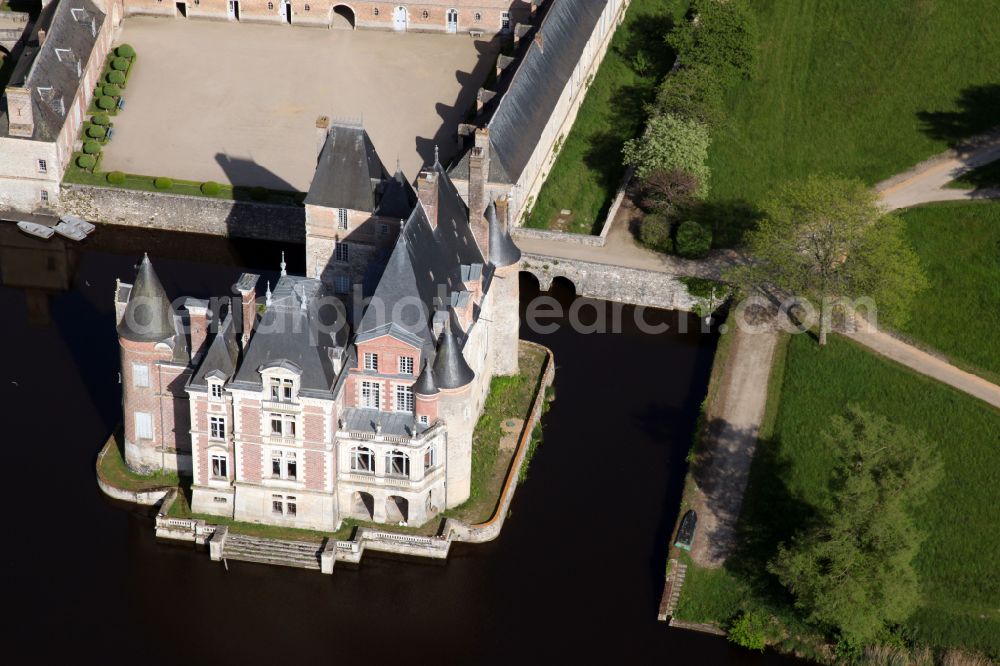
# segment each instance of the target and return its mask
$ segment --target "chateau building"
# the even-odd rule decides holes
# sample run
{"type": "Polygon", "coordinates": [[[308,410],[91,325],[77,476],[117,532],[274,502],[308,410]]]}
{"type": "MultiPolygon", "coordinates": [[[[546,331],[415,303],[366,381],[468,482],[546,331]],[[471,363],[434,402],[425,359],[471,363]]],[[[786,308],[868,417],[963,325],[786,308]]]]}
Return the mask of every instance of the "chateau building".
{"type": "Polygon", "coordinates": [[[249,521],[333,531],[344,517],[420,524],[470,495],[472,435],[493,375],[517,372],[519,252],[505,225],[507,201],[503,199],[469,210],[439,162],[421,172],[415,194],[400,176],[387,177],[362,128],[334,125],[326,136],[311,194],[315,220],[345,207],[344,192],[359,197],[348,210],[346,234],[338,239],[320,219],[306,249],[311,256],[332,244],[333,252],[361,226],[382,224],[378,211],[408,204],[406,219],[374,239],[365,256],[370,263],[357,287],[365,301],[350,309],[337,292],[338,269],[320,267],[315,278],[285,274],[259,298],[259,276],[245,273],[234,286],[234,295],[208,301],[189,298],[174,312],[148,257],[141,262],[134,284],[118,284],[116,303],[121,349],[126,462],[134,469],[173,469],[192,474],[193,511],[249,521]],[[353,188],[323,180],[355,177],[353,188]]]}
{"type": "Polygon", "coordinates": [[[363,0],[344,2],[333,0],[185,0],[174,2],[167,0],[124,0],[125,15],[149,15],[324,27],[332,27],[431,32],[462,33],[476,32],[490,34],[511,31],[516,24],[529,21],[537,3],[527,0],[421,0],[393,3],[363,0]]]}
{"type": "Polygon", "coordinates": [[[0,105],[0,209],[11,208],[30,211],[47,208],[57,201],[62,178],[73,152],[83,120],[112,42],[114,29],[121,20],[122,10],[120,3],[104,0],[60,0],[56,2],[45,3],[38,18],[12,50],[10,56],[15,62],[0,105]]]}

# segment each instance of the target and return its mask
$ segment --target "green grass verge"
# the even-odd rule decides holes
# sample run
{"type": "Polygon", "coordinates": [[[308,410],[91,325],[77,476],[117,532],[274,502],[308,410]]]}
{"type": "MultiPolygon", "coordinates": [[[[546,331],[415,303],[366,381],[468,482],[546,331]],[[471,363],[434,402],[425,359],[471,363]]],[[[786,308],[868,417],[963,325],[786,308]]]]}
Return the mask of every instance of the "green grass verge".
{"type": "Polygon", "coordinates": [[[946,355],[955,363],[996,383],[1000,383],[1000,279],[1000,201],[976,201],[926,205],[903,213],[908,240],[918,254],[931,285],[931,289],[916,301],[910,321],[899,329],[904,335],[946,355]]]}
{"type": "Polygon", "coordinates": [[[876,3],[845,0],[755,0],[752,4],[760,26],[755,77],[735,87],[727,96],[728,123],[714,132],[709,162],[712,174],[710,199],[721,202],[743,200],[756,203],[778,183],[819,171],[858,177],[872,184],[904,170],[947,147],[957,139],[981,132],[998,123],[996,111],[1000,104],[1000,59],[988,57],[983,45],[1000,43],[1000,12],[985,12],[979,0],[884,0],[876,3]]]}
{"type": "Polygon", "coordinates": [[[842,414],[848,404],[856,403],[891,420],[925,432],[937,444],[946,468],[946,477],[916,518],[928,537],[917,555],[916,565],[921,581],[923,604],[903,629],[918,642],[940,647],[966,647],[997,657],[1000,653],[1000,614],[996,604],[1000,581],[994,555],[1000,544],[1000,523],[996,519],[996,507],[1000,505],[1000,448],[1000,411],[874,355],[834,334],[827,349],[820,349],[809,336],[799,335],[790,337],[780,391],[769,394],[769,402],[776,403],[773,428],[764,431],[757,448],[739,527],[741,550],[726,563],[725,576],[689,573],[682,594],[682,608],[704,621],[726,622],[733,614],[708,617],[727,610],[729,604],[761,609],[777,615],[793,633],[804,631],[791,606],[791,600],[764,568],[780,542],[787,540],[827,498],[827,483],[833,462],[831,453],[818,446],[819,434],[827,429],[832,415],[842,414]],[[716,589],[729,585],[729,593],[716,589]]]}
{"type": "Polygon", "coordinates": [[[108,440],[98,460],[97,467],[98,474],[104,481],[117,488],[129,491],[141,491],[173,486],[179,484],[177,473],[170,473],[161,471],[148,475],[139,474],[129,469],[124,461],[123,445],[120,433],[116,433],[108,440]]]}
{"type": "Polygon", "coordinates": [[[949,183],[948,187],[959,189],[1000,188],[1000,160],[998,160],[968,172],[959,178],[949,183]]]}
{"type": "Polygon", "coordinates": [[[681,18],[689,5],[685,0],[633,0],[598,71],[590,84],[572,129],[563,139],[559,151],[525,226],[548,229],[556,216],[563,208],[573,211],[568,231],[586,234],[598,233],[625,171],[621,151],[624,143],[640,134],[646,122],[645,104],[654,99],[656,86],[673,64],[674,55],[662,40],[675,20],[681,18]]]}
{"type": "MultiPolygon", "coordinates": [[[[539,386],[545,354],[533,347],[521,346],[519,360],[520,371],[518,375],[494,377],[481,415],[477,423],[473,437],[471,488],[470,497],[466,502],[441,514],[471,524],[486,522],[493,516],[516,449],[501,451],[500,444],[503,435],[502,422],[506,419],[515,418],[526,419],[539,386]]],[[[527,470],[519,470],[523,475],[527,470]]]]}

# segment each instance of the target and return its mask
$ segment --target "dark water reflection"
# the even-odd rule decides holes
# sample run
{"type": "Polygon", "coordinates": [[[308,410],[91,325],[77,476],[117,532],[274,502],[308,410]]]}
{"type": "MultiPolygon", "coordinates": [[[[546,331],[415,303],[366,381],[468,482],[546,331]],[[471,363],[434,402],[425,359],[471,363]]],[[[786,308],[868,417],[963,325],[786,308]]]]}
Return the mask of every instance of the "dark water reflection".
{"type": "Polygon", "coordinates": [[[334,576],[233,563],[229,572],[200,552],[154,541],[149,515],[107,502],[95,487],[93,465],[97,449],[121,417],[112,298],[116,276],[131,277],[138,256],[148,248],[169,294],[224,294],[244,267],[275,279],[279,251],[286,248],[291,271],[302,271],[301,247],[103,228],[81,248],[26,239],[8,222],[0,225],[0,350],[0,397],[7,457],[5,579],[15,649],[38,663],[97,657],[108,663],[329,663],[346,658],[380,664],[407,657],[414,663],[492,663],[510,660],[634,663],[777,663],[785,660],[739,651],[716,638],[669,629],[655,621],[669,530],[674,520],[691,430],[707,381],[715,337],[700,334],[648,336],[629,329],[621,335],[579,335],[565,329],[547,336],[526,335],[553,348],[557,357],[557,399],[546,420],[546,435],[500,541],[482,546],[457,546],[443,567],[368,558],[358,570],[338,569],[334,576]]]}

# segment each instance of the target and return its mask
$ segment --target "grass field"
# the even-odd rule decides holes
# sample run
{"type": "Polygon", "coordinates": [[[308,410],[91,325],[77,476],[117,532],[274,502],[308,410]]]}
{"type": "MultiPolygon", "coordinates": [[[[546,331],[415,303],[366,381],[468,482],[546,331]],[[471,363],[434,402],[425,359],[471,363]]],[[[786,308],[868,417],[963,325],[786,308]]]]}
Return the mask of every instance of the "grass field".
{"type": "Polygon", "coordinates": [[[1000,59],[989,45],[1000,43],[1000,12],[987,10],[982,0],[883,0],[879,2],[851,0],[755,0],[760,40],[755,78],[732,89],[727,101],[728,124],[714,132],[710,156],[713,200],[758,202],[776,183],[816,172],[831,172],[858,177],[872,184],[947,148],[953,139],[972,135],[1000,123],[1000,59]]]}
{"type": "Polygon", "coordinates": [[[975,188],[1000,188],[1000,160],[997,160],[967,173],[949,184],[949,187],[960,189],[975,188]]]}
{"type": "Polygon", "coordinates": [[[573,211],[567,231],[586,234],[597,233],[625,172],[621,152],[624,142],[639,135],[646,122],[644,105],[653,99],[657,84],[673,64],[674,55],[662,40],[675,20],[681,18],[689,5],[686,0],[633,0],[626,13],[625,21],[617,30],[606,56],[588,89],[573,128],[565,138],[526,225],[537,228],[548,228],[560,211],[566,209],[573,211]],[[644,62],[646,67],[636,67],[644,62]]]}
{"type": "Polygon", "coordinates": [[[772,393],[773,427],[766,427],[755,458],[740,524],[742,551],[719,572],[689,571],[678,612],[682,619],[723,622],[742,606],[765,608],[783,618],[791,617],[790,601],[763,568],[781,541],[788,539],[826,497],[826,486],[833,456],[815,444],[834,414],[841,414],[851,402],[912,428],[923,430],[938,447],[945,464],[946,477],[916,519],[928,536],[915,562],[922,582],[923,606],[908,622],[905,630],[918,640],[936,646],[961,646],[1000,656],[1000,612],[997,608],[1000,585],[995,553],[1000,544],[1000,525],[996,514],[1000,501],[1000,411],[879,358],[835,335],[826,349],[820,349],[810,337],[799,335],[791,338],[783,368],[779,370],[781,391],[772,393]]]}
{"type": "Polygon", "coordinates": [[[954,362],[1000,384],[1000,281],[1000,201],[978,201],[935,204],[912,209],[904,213],[908,239],[918,254],[931,284],[931,290],[916,302],[912,318],[900,331],[907,336],[946,355],[954,362]]]}

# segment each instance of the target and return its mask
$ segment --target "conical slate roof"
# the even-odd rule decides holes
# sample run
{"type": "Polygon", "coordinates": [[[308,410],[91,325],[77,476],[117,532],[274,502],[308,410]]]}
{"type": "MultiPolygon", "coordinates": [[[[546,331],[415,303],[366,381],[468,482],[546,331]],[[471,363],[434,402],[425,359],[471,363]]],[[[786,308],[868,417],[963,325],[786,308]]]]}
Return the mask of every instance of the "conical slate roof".
{"type": "Polygon", "coordinates": [[[119,335],[126,339],[139,342],[160,342],[176,336],[174,315],[165,291],[154,270],[147,254],[141,262],[121,323],[118,328],[119,335]]]}
{"type": "Polygon", "coordinates": [[[420,395],[431,396],[440,392],[436,384],[433,371],[429,363],[425,359],[422,371],[412,388],[413,392],[420,395]]]}
{"type": "Polygon", "coordinates": [[[497,217],[495,204],[491,202],[486,211],[486,216],[489,226],[489,258],[495,267],[500,268],[512,265],[518,262],[521,257],[521,252],[511,237],[508,230],[504,228],[497,217]]]}
{"type": "Polygon", "coordinates": [[[438,386],[445,389],[453,389],[465,386],[471,382],[476,375],[467,363],[452,330],[451,323],[445,325],[437,351],[437,355],[434,363],[433,370],[438,386]]]}

